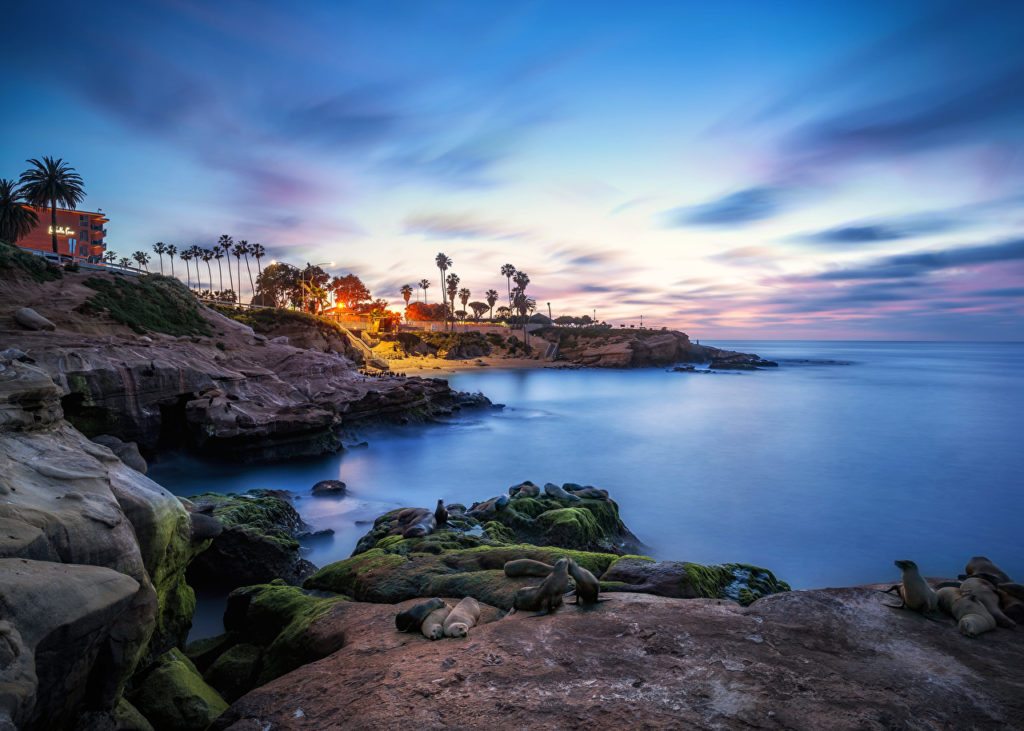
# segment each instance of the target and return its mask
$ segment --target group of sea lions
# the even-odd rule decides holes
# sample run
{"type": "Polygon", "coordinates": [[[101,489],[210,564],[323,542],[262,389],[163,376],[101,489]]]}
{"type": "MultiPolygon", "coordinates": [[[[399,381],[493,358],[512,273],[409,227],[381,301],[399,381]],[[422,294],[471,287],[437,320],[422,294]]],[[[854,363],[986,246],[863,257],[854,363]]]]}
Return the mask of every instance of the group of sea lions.
{"type": "Polygon", "coordinates": [[[443,502],[440,498],[434,511],[424,508],[405,508],[398,513],[394,527],[389,531],[388,535],[400,535],[404,538],[422,537],[430,534],[437,526],[447,523],[448,513],[443,502]]]}
{"type": "Polygon", "coordinates": [[[897,592],[901,598],[901,604],[893,608],[905,608],[922,613],[925,617],[934,618],[949,615],[957,621],[959,631],[966,636],[975,637],[998,627],[1014,628],[1017,621],[1024,621],[1024,586],[1012,581],[1008,575],[986,557],[976,556],[970,560],[956,582],[943,582],[933,587],[922,577],[916,564],[909,560],[896,560],[895,565],[902,570],[902,583],[891,587],[885,593],[897,592]]]}
{"type": "Polygon", "coordinates": [[[468,636],[469,630],[479,621],[480,607],[476,599],[466,596],[453,608],[441,599],[434,598],[417,604],[396,616],[396,626],[399,631],[410,632],[420,632],[431,641],[444,637],[461,638],[468,636]]]}
{"type": "MultiPolygon", "coordinates": [[[[592,486],[582,486],[572,483],[566,483],[561,487],[549,482],[544,485],[543,494],[550,498],[563,502],[577,502],[582,499],[588,499],[609,500],[609,494],[607,490],[599,489],[592,486]]],[[[542,494],[541,488],[531,482],[527,481],[517,485],[510,487],[508,493],[512,498],[523,497],[539,498],[542,494]]]]}
{"type": "Polygon", "coordinates": [[[535,612],[534,617],[554,613],[563,603],[563,599],[569,589],[569,581],[570,575],[575,585],[576,605],[584,607],[591,607],[604,600],[599,599],[599,582],[595,576],[572,559],[562,557],[552,566],[542,562],[529,559],[518,559],[504,563],[504,572],[506,576],[514,578],[530,576],[545,577],[539,585],[520,588],[515,594],[510,614],[518,610],[535,612]]]}

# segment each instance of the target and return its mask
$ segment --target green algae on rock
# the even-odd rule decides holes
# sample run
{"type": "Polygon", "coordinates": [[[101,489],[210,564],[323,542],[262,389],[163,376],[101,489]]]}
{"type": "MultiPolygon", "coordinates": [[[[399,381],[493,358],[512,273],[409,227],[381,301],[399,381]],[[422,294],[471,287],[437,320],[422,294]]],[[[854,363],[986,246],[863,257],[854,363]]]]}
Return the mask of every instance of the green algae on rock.
{"type": "Polygon", "coordinates": [[[210,685],[205,682],[192,662],[178,649],[174,648],[158,658],[148,672],[138,679],[129,700],[156,728],[180,731],[201,731],[211,724],[229,705],[210,685]]]}

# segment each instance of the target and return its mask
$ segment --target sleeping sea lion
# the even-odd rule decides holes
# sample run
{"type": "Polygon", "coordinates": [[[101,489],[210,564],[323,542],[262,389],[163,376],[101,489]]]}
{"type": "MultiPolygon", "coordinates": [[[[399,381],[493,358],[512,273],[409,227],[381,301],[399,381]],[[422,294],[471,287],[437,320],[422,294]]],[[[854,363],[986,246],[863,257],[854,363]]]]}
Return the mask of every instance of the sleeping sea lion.
{"type": "Polygon", "coordinates": [[[492,519],[494,515],[507,505],[510,499],[509,494],[504,494],[480,503],[475,504],[466,514],[469,516],[481,521],[486,521],[492,519]]]}
{"type": "Polygon", "coordinates": [[[421,632],[427,639],[434,640],[440,639],[445,636],[444,627],[444,622],[451,612],[451,608],[444,604],[444,605],[430,612],[423,621],[421,627],[421,632]]]}
{"type": "Polygon", "coordinates": [[[435,528],[437,524],[433,513],[426,511],[426,513],[415,523],[408,526],[402,533],[403,538],[421,537],[430,534],[435,528]]]}
{"type": "Polygon", "coordinates": [[[610,500],[608,491],[587,486],[576,490],[571,491],[573,495],[583,499],[594,499],[607,501],[610,500]]]}
{"type": "Polygon", "coordinates": [[[538,577],[547,577],[554,567],[543,562],[530,559],[519,559],[509,561],[504,564],[504,572],[507,577],[514,578],[533,576],[538,577]]]}
{"type": "Polygon", "coordinates": [[[430,511],[425,508],[406,508],[399,512],[395,519],[393,526],[387,535],[401,535],[411,526],[421,521],[430,511]]]}
{"type": "Polygon", "coordinates": [[[406,632],[415,632],[419,630],[424,620],[431,612],[446,605],[440,598],[433,598],[419,603],[408,609],[398,614],[395,619],[396,627],[399,631],[406,632]]]}
{"type": "Polygon", "coordinates": [[[514,597],[513,610],[528,610],[538,612],[530,616],[535,617],[553,613],[563,603],[563,596],[568,588],[568,558],[561,558],[556,563],[550,575],[537,587],[525,587],[519,590],[514,597]]]}
{"type": "Polygon", "coordinates": [[[883,593],[898,592],[902,600],[901,605],[886,605],[895,608],[905,608],[922,613],[927,616],[936,614],[937,598],[935,590],[931,588],[920,574],[917,566],[912,560],[898,560],[893,563],[902,570],[902,584],[893,586],[883,593]]]}
{"type": "Polygon", "coordinates": [[[434,517],[437,525],[443,525],[447,523],[448,517],[448,512],[444,505],[443,500],[439,499],[434,512],[434,517]]]}
{"type": "Polygon", "coordinates": [[[592,606],[604,600],[598,598],[600,587],[597,578],[590,572],[570,558],[568,569],[575,583],[576,605],[592,606]]]}
{"type": "Polygon", "coordinates": [[[1000,603],[1001,610],[1009,618],[1018,622],[1024,622],[1024,586],[1011,582],[999,584],[996,590],[1000,603]]]}
{"type": "Polygon", "coordinates": [[[469,630],[479,621],[480,611],[479,604],[475,598],[467,596],[460,601],[444,621],[443,630],[444,635],[448,637],[467,637],[469,630]]]}
{"type": "Polygon", "coordinates": [[[581,498],[574,494],[566,491],[560,487],[552,483],[546,483],[544,486],[544,491],[547,496],[562,502],[578,502],[581,498]]]}
{"type": "Polygon", "coordinates": [[[524,481],[523,483],[510,487],[508,491],[509,495],[513,497],[530,497],[535,498],[540,496],[541,492],[539,487],[528,481],[524,481]]]}
{"type": "Polygon", "coordinates": [[[959,631],[966,636],[975,637],[996,628],[996,621],[982,603],[969,594],[965,593],[960,589],[951,587],[946,587],[939,590],[937,594],[937,602],[941,609],[952,615],[957,620],[959,631]]]}
{"type": "Polygon", "coordinates": [[[972,596],[983,605],[999,626],[1007,628],[1014,628],[1017,624],[1001,611],[999,597],[991,583],[976,576],[972,576],[964,581],[959,588],[963,594],[972,596]]]}
{"type": "Polygon", "coordinates": [[[957,577],[963,580],[975,575],[982,574],[986,574],[991,577],[990,581],[997,585],[1003,583],[1011,582],[1011,579],[989,559],[983,556],[974,556],[968,563],[965,568],[965,573],[957,577]]]}

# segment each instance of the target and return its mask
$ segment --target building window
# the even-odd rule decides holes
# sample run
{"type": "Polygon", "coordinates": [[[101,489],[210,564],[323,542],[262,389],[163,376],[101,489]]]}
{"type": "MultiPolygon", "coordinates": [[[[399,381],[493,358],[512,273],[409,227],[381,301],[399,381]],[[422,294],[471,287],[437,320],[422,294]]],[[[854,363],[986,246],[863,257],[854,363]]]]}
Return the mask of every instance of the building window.
{"type": "Polygon", "coordinates": [[[74,254],[76,241],[74,238],[68,238],[68,254],[74,254]]]}

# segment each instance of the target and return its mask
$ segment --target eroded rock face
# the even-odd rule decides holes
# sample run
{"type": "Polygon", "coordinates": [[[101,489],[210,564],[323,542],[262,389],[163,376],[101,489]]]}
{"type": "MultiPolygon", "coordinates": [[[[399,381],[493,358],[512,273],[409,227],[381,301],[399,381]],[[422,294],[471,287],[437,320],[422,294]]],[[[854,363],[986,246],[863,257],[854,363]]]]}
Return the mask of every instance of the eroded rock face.
{"type": "Polygon", "coordinates": [[[931,622],[913,613],[886,609],[875,586],[775,594],[744,609],[729,601],[672,599],[629,593],[614,594],[593,610],[565,606],[551,617],[533,618],[518,614],[474,627],[468,640],[435,642],[394,631],[394,615],[407,605],[340,604],[314,623],[345,634],[345,645],[331,656],[303,667],[245,695],[214,723],[213,729],[289,727],[300,708],[304,725],[322,729],[413,727],[494,728],[494,719],[511,728],[743,728],[1003,728],[1016,725],[1024,710],[1024,635],[1006,630],[983,642],[958,635],[952,621],[931,622]]]}

